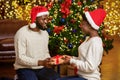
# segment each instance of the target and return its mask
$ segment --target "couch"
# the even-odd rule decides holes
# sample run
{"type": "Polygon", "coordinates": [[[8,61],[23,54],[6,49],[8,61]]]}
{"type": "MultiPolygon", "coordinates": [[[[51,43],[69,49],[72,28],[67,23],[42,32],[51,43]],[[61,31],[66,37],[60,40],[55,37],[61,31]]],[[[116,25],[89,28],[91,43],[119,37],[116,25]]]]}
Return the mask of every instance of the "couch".
{"type": "Polygon", "coordinates": [[[27,21],[12,19],[14,20],[8,19],[4,19],[6,20],[0,20],[0,62],[13,62],[15,58],[14,43],[14,36],[17,30],[24,25],[28,24],[28,22],[27,21]]]}

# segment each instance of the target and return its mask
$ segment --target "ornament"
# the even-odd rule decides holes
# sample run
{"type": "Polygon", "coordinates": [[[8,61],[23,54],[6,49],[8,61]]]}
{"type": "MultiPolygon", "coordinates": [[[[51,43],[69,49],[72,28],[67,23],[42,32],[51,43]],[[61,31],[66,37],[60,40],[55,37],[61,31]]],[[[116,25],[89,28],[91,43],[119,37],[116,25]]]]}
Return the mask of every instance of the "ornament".
{"type": "Polygon", "coordinates": [[[73,48],[73,44],[69,43],[68,46],[69,49],[72,49],[73,48]]]}
{"type": "Polygon", "coordinates": [[[94,0],[89,0],[92,2],[94,2],[94,0]]]}
{"type": "Polygon", "coordinates": [[[72,32],[75,33],[78,31],[75,29],[73,29],[72,32]]]}
{"type": "Polygon", "coordinates": [[[47,28],[47,31],[50,35],[51,29],[50,28],[47,28]]]}
{"type": "Polygon", "coordinates": [[[61,18],[60,21],[63,25],[65,22],[65,18],[61,18]]]}

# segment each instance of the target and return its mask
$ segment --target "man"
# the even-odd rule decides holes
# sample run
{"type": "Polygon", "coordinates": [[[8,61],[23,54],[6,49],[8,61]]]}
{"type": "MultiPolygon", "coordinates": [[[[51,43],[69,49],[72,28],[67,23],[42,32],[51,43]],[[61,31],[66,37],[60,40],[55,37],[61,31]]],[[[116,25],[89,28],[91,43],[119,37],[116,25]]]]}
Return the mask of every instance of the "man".
{"type": "Polygon", "coordinates": [[[28,25],[24,26],[20,29],[17,32],[14,39],[15,45],[16,60],[15,61],[14,66],[19,80],[56,80],[59,76],[51,67],[49,64],[49,60],[50,56],[48,48],[48,44],[49,36],[46,30],[47,26],[46,25],[48,21],[48,17],[49,13],[47,9],[48,8],[46,8],[42,6],[35,6],[37,7],[33,7],[31,11],[31,23],[28,25]]]}

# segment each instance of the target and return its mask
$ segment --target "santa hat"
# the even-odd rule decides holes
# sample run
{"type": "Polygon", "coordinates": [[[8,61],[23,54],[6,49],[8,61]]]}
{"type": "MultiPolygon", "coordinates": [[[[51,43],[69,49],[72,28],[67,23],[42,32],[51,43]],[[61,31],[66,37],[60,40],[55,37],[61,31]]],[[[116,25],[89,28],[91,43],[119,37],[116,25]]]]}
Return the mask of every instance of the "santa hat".
{"type": "Polygon", "coordinates": [[[106,16],[106,14],[105,10],[101,9],[98,9],[94,10],[90,12],[86,11],[88,12],[85,12],[85,15],[88,21],[92,27],[96,30],[98,30],[101,24],[106,16]]]}
{"type": "Polygon", "coordinates": [[[43,6],[36,6],[32,8],[31,13],[31,22],[30,26],[31,28],[35,28],[36,26],[36,24],[34,23],[36,19],[36,17],[43,16],[44,15],[48,15],[49,13],[47,8],[43,6]]]}

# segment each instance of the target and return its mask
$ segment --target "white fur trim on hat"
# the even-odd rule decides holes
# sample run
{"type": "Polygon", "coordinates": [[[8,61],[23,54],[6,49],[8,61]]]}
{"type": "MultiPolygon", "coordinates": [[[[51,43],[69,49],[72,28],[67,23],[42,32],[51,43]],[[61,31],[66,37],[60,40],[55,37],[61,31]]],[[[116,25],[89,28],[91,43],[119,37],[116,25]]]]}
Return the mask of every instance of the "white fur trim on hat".
{"type": "Polygon", "coordinates": [[[100,27],[96,25],[89,13],[90,12],[85,12],[86,17],[88,21],[94,29],[98,30],[99,28],[100,27]]]}
{"type": "Polygon", "coordinates": [[[45,15],[49,15],[49,12],[47,10],[46,12],[42,12],[38,13],[36,17],[42,16],[45,15]]]}
{"type": "Polygon", "coordinates": [[[35,23],[31,23],[30,26],[30,28],[35,28],[36,26],[36,24],[35,23]]]}

